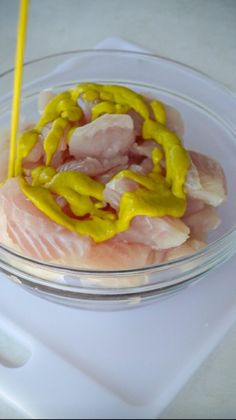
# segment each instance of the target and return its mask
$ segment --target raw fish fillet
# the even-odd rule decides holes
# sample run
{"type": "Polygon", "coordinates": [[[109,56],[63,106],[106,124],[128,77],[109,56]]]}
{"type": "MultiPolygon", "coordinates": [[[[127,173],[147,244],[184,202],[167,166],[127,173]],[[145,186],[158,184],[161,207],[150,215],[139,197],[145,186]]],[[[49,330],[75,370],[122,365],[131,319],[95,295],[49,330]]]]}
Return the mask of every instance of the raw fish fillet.
{"type": "MultiPolygon", "coordinates": [[[[166,125],[168,129],[176,133],[179,138],[182,139],[184,132],[184,124],[183,120],[179,111],[178,111],[173,107],[169,105],[164,105],[166,113],[166,125]]],[[[128,113],[132,118],[134,122],[134,127],[135,133],[138,137],[142,136],[142,126],[144,121],[143,119],[138,113],[131,109],[128,113]]],[[[154,116],[150,105],[150,113],[152,119],[154,116]]]]}
{"type": "Polygon", "coordinates": [[[103,192],[103,197],[105,201],[111,205],[114,209],[118,210],[119,208],[121,198],[124,193],[128,191],[135,191],[139,186],[135,181],[125,178],[114,178],[109,182],[107,183],[103,192]]]}
{"type": "Polygon", "coordinates": [[[182,219],[186,225],[190,228],[192,236],[196,239],[202,240],[206,240],[207,236],[209,232],[218,228],[221,222],[219,216],[215,207],[209,205],[205,205],[202,209],[198,210],[196,207],[196,212],[192,213],[192,214],[187,216],[185,215],[182,219]]]}
{"type": "Polygon", "coordinates": [[[136,173],[143,174],[141,175],[146,175],[150,173],[153,169],[153,162],[150,158],[146,158],[139,164],[131,164],[128,169],[136,173]]]}
{"type": "Polygon", "coordinates": [[[206,243],[203,242],[198,240],[192,239],[190,238],[189,240],[180,246],[179,247],[168,250],[165,256],[165,261],[169,261],[187,256],[188,256],[196,252],[205,247],[206,247],[206,243]]]}
{"type": "Polygon", "coordinates": [[[128,115],[107,115],[107,114],[90,123],[76,129],[73,134],[69,146],[69,150],[71,155],[78,159],[89,157],[100,159],[107,158],[112,158],[117,156],[126,154],[133,143],[135,139],[133,123],[132,118],[128,115]]]}
{"type": "Polygon", "coordinates": [[[130,150],[131,154],[139,156],[143,156],[145,157],[152,158],[152,152],[155,147],[158,147],[157,143],[155,141],[151,140],[146,140],[141,143],[138,143],[136,142],[131,146],[130,150]]]}
{"type": "Polygon", "coordinates": [[[125,241],[132,243],[138,243],[147,245],[157,250],[163,250],[178,246],[184,243],[188,238],[190,233],[190,229],[180,220],[176,218],[170,217],[165,217],[161,218],[157,217],[136,216],[132,221],[130,226],[128,230],[116,236],[116,240],[120,240],[125,241]]]}
{"type": "Polygon", "coordinates": [[[84,122],[87,123],[91,122],[92,116],[92,109],[94,106],[95,105],[100,102],[100,100],[88,101],[80,97],[77,102],[79,106],[82,110],[84,117],[84,122]]]}
{"type": "Polygon", "coordinates": [[[131,109],[128,111],[128,115],[130,115],[132,119],[134,124],[134,128],[135,136],[136,136],[140,137],[142,134],[142,129],[144,120],[143,119],[135,110],[131,109]]]}
{"type": "Polygon", "coordinates": [[[112,168],[108,171],[102,174],[97,176],[95,179],[99,182],[105,185],[110,182],[115,175],[120,172],[126,169],[128,169],[128,163],[124,163],[126,164],[121,164],[112,168]]]}
{"type": "MultiPolygon", "coordinates": [[[[132,221],[128,230],[116,236],[116,240],[145,244],[150,246],[154,249],[165,249],[180,245],[188,239],[190,231],[188,227],[180,220],[176,218],[170,217],[159,218],[157,217],[137,216],[132,221]]],[[[135,181],[124,178],[117,178],[109,182],[106,186],[103,194],[104,200],[108,202],[114,209],[119,209],[119,206],[122,194],[128,191],[135,191],[139,186],[135,181]]]]}
{"type": "Polygon", "coordinates": [[[119,155],[111,159],[104,159],[100,160],[91,157],[87,157],[83,159],[77,160],[73,160],[69,161],[58,168],[58,172],[71,171],[79,171],[93,177],[100,175],[102,175],[111,169],[121,165],[122,167],[126,167],[128,163],[128,157],[119,155]]]}
{"type": "Polygon", "coordinates": [[[24,167],[28,168],[27,167],[32,164],[37,163],[43,158],[44,154],[43,141],[43,137],[41,136],[39,136],[38,142],[28,155],[27,158],[24,159],[23,163],[24,167]]]}
{"type": "Polygon", "coordinates": [[[196,199],[189,197],[187,197],[187,204],[186,213],[185,211],[184,217],[187,217],[192,215],[201,210],[203,210],[206,205],[206,204],[204,201],[196,199]]]}
{"type": "Polygon", "coordinates": [[[218,162],[211,158],[202,154],[196,152],[190,151],[191,165],[187,178],[186,183],[187,194],[192,198],[199,199],[210,205],[216,207],[223,203],[226,199],[227,193],[226,180],[224,172],[221,166],[218,162]]]}
{"type": "Polygon", "coordinates": [[[152,264],[153,262],[153,251],[150,247],[143,244],[133,243],[129,243],[121,241],[116,241],[112,239],[103,243],[96,244],[92,246],[86,256],[83,260],[83,266],[87,266],[88,268],[107,269],[125,269],[141,267],[152,264]]]}
{"type": "Polygon", "coordinates": [[[53,222],[39,210],[25,197],[20,188],[16,178],[10,178],[0,189],[0,212],[1,216],[5,216],[5,222],[8,226],[2,226],[7,233],[10,239],[15,244],[28,255],[34,258],[45,261],[57,261],[66,264],[80,265],[80,260],[88,251],[91,245],[91,240],[87,237],[80,236],[53,222]]]}

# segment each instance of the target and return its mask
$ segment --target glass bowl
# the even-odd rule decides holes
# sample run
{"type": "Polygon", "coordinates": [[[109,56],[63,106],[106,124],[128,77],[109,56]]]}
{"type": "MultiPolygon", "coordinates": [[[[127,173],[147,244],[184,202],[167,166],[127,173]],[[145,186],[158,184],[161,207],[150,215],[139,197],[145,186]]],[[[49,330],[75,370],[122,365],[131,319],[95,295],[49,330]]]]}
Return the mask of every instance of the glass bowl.
{"type": "MultiPolygon", "coordinates": [[[[192,255],[162,264],[138,269],[111,271],[77,270],[69,267],[47,264],[28,258],[0,245],[0,269],[12,279],[26,288],[48,299],[64,304],[92,309],[116,309],[151,302],[170,293],[174,293],[201,278],[234,255],[236,251],[236,171],[235,167],[236,145],[236,121],[235,117],[236,97],[228,90],[197,71],[173,61],[148,54],[108,50],[69,52],[43,58],[25,65],[25,79],[28,83],[24,85],[21,112],[22,120],[36,121],[38,117],[37,104],[37,95],[42,89],[51,88],[59,91],[85,81],[94,81],[100,83],[112,83],[125,85],[150,97],[160,98],[166,103],[175,107],[181,112],[185,126],[184,140],[186,147],[207,154],[220,161],[225,170],[228,182],[228,201],[219,209],[222,220],[220,228],[210,235],[208,246],[192,255]]],[[[5,93],[0,100],[0,128],[9,126],[11,111],[11,93],[5,93]]],[[[12,77],[12,71],[1,75],[1,86],[5,86],[5,92],[12,77]]]]}

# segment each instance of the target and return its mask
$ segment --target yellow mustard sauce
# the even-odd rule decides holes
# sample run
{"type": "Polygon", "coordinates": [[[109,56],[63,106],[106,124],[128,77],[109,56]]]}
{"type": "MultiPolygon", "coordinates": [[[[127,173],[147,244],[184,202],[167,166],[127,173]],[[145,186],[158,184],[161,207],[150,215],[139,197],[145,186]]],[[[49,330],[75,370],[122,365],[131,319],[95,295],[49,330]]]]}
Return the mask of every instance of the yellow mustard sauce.
{"type": "Polygon", "coordinates": [[[46,137],[44,141],[44,145],[43,145],[45,153],[46,159],[46,165],[50,165],[52,159],[57,150],[61,140],[65,132],[66,127],[68,127],[68,120],[64,118],[60,117],[59,116],[52,124],[50,131],[46,137]]]}
{"type": "Polygon", "coordinates": [[[92,112],[92,121],[93,121],[103,114],[126,114],[129,110],[130,109],[128,105],[115,104],[115,103],[108,101],[104,101],[100,103],[99,103],[93,107],[92,112]]]}
{"type": "Polygon", "coordinates": [[[133,218],[139,215],[154,217],[161,217],[165,216],[182,217],[186,209],[186,198],[184,185],[189,165],[189,157],[180,140],[175,134],[166,128],[166,117],[164,105],[159,101],[152,101],[149,106],[142,96],[125,87],[112,85],[104,85],[85,83],[77,86],[69,91],[59,94],[47,105],[41,118],[35,129],[24,133],[19,140],[18,154],[16,166],[16,174],[21,176],[23,161],[28,155],[37,143],[40,134],[46,125],[51,124],[50,130],[44,141],[45,165],[35,168],[32,172],[32,185],[27,184],[23,177],[20,177],[20,186],[23,192],[32,203],[53,221],[79,234],[89,236],[97,242],[102,242],[128,229],[133,218]],[[153,170],[147,175],[142,175],[129,170],[122,171],[113,178],[128,178],[139,184],[135,192],[125,192],[121,198],[120,207],[118,214],[104,208],[104,200],[103,195],[104,185],[94,180],[90,177],[78,171],[69,171],[58,173],[50,165],[53,157],[57,150],[62,136],[67,136],[67,143],[84,115],[77,102],[80,97],[91,102],[100,100],[92,106],[92,121],[104,114],[122,114],[134,109],[143,119],[143,139],[154,139],[158,145],[152,152],[153,170]],[[55,196],[63,197],[75,216],[75,218],[68,216],[56,202],[55,196]],[[161,161],[165,158],[165,164],[166,176],[162,175],[161,161]]]}
{"type": "Polygon", "coordinates": [[[165,153],[166,169],[166,179],[169,184],[172,185],[172,191],[175,196],[185,198],[184,184],[189,167],[190,163],[188,152],[185,150],[176,134],[170,131],[163,125],[157,122],[147,119],[143,125],[143,138],[148,139],[152,138],[159,144],[163,147],[165,153]]]}
{"type": "Polygon", "coordinates": [[[20,186],[23,192],[30,201],[40,210],[56,223],[63,226],[68,229],[76,232],[81,235],[88,236],[92,238],[97,242],[103,241],[114,236],[114,222],[108,219],[102,219],[95,216],[88,220],[78,220],[66,215],[60,207],[56,202],[51,192],[47,189],[43,187],[34,187],[26,183],[26,182],[22,177],[19,182],[20,182],[20,186]]]}
{"type": "Polygon", "coordinates": [[[18,141],[17,160],[16,158],[15,172],[17,176],[21,174],[22,170],[22,163],[25,158],[26,158],[36,145],[39,139],[39,132],[35,129],[33,129],[22,134],[18,141]]]}

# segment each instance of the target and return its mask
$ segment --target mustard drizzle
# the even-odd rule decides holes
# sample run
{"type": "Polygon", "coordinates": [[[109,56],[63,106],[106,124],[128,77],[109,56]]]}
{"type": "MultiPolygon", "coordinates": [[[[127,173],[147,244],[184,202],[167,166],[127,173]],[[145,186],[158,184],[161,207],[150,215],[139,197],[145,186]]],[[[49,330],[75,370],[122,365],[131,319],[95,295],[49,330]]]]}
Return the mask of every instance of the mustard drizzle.
{"type": "Polygon", "coordinates": [[[55,222],[75,232],[92,237],[97,243],[110,238],[120,232],[127,230],[133,218],[138,215],[163,217],[167,215],[175,217],[182,217],[186,208],[186,199],[184,185],[189,165],[189,157],[180,140],[175,134],[166,128],[166,116],[163,104],[158,101],[152,101],[149,106],[142,96],[125,87],[112,85],[103,85],[87,83],[79,85],[67,92],[62,93],[53,98],[46,107],[40,120],[34,129],[24,133],[19,140],[18,155],[16,165],[16,172],[19,177],[22,173],[22,167],[23,161],[35,146],[43,129],[46,125],[51,124],[50,130],[44,141],[45,165],[32,170],[32,185],[27,184],[24,179],[20,178],[20,186],[23,192],[35,205],[39,209],[55,222]],[[91,101],[98,100],[102,101],[92,106],[92,121],[105,113],[117,114],[126,113],[131,109],[137,112],[143,119],[143,139],[154,139],[163,148],[163,154],[159,147],[154,149],[152,157],[154,168],[148,175],[142,175],[128,170],[119,172],[115,177],[132,179],[139,185],[135,192],[126,192],[121,198],[119,214],[103,209],[104,205],[103,191],[104,185],[95,181],[87,175],[74,171],[59,173],[49,166],[63,136],[67,131],[67,142],[76,128],[73,124],[79,124],[83,116],[82,111],[78,104],[78,99],[82,96],[83,100],[91,101]],[[64,198],[70,207],[74,215],[79,218],[87,217],[86,221],[67,216],[55,201],[55,194],[64,198]],[[162,176],[161,160],[165,159],[166,175],[162,176]],[[153,114],[155,120],[151,119],[153,114]]]}

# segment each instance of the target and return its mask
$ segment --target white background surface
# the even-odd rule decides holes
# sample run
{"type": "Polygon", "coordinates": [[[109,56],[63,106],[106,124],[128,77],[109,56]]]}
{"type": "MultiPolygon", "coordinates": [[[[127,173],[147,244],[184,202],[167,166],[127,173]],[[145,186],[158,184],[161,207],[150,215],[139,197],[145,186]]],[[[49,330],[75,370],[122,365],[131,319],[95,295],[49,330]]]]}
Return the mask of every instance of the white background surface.
{"type": "MultiPolygon", "coordinates": [[[[185,63],[203,71],[236,91],[236,0],[224,0],[220,1],[208,0],[94,0],[32,0],[31,5],[28,46],[27,47],[26,59],[31,59],[52,53],[61,51],[93,47],[103,39],[109,36],[121,36],[159,54],[185,63]]],[[[214,353],[205,363],[164,414],[162,418],[236,418],[236,366],[235,362],[236,346],[236,328],[234,328],[214,353]]],[[[12,66],[14,59],[15,36],[17,15],[17,0],[0,0],[0,73],[12,66]]]]}

